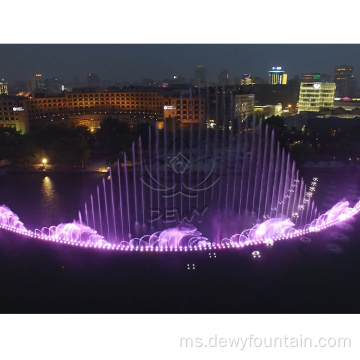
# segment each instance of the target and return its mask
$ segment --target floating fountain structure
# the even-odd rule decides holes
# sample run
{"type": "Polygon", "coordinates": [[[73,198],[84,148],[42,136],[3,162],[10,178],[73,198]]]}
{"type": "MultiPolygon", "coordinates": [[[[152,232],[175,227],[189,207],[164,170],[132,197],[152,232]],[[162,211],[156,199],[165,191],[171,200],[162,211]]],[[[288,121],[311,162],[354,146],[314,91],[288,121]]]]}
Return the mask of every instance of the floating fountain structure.
{"type": "Polygon", "coordinates": [[[261,241],[285,235],[292,235],[316,219],[319,214],[312,197],[317,185],[318,178],[313,178],[310,187],[306,186],[289,154],[276,141],[274,132],[253,118],[246,120],[238,118],[213,129],[192,126],[188,129],[176,128],[174,118],[164,122],[164,130],[149,127],[149,133],[146,141],[140,138],[132,144],[132,149],[129,155],[125,153],[109,170],[109,177],[103,180],[79,214],[79,222],[98,231],[112,244],[130,248],[147,247],[172,248],[194,246],[205,246],[211,244],[241,243],[246,238],[250,241],[261,241]]]}
{"type": "Polygon", "coordinates": [[[237,248],[264,243],[270,245],[279,240],[289,239],[320,231],[352,217],[360,211],[360,201],[353,207],[346,201],[339,202],[323,215],[319,213],[312,198],[319,180],[314,177],[308,187],[304,181],[290,156],[276,139],[274,132],[255,118],[227,117],[227,113],[234,114],[233,99],[230,105],[230,111],[226,112],[223,98],[222,115],[218,115],[220,107],[217,102],[217,114],[214,127],[190,124],[189,128],[178,127],[174,118],[164,119],[161,131],[158,126],[149,126],[148,135],[133,142],[130,153],[124,153],[116,163],[109,167],[108,177],[103,179],[80,210],[78,221],[32,231],[26,229],[15,214],[5,206],[0,206],[0,228],[34,238],[77,246],[129,251],[190,251],[206,249],[237,248]]]}

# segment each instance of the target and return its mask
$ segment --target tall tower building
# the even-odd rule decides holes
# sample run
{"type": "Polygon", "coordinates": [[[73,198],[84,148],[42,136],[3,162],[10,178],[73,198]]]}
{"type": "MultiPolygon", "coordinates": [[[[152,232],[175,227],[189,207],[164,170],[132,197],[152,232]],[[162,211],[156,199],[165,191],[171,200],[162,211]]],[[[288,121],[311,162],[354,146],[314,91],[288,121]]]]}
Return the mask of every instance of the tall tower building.
{"type": "Polygon", "coordinates": [[[198,83],[205,83],[207,80],[207,71],[204,65],[198,65],[195,69],[195,75],[194,73],[195,82],[198,83]]]}
{"type": "Polygon", "coordinates": [[[299,99],[298,106],[299,104],[298,110],[299,112],[306,111],[311,111],[318,112],[322,107],[329,108],[333,108],[334,99],[335,91],[335,83],[307,82],[301,82],[300,87],[299,99]]]}
{"type": "Polygon", "coordinates": [[[269,84],[273,85],[280,84],[284,85],[287,84],[287,75],[284,70],[283,71],[281,67],[272,67],[272,70],[269,71],[269,76],[268,74],[269,80],[269,84]]]}
{"type": "Polygon", "coordinates": [[[355,79],[353,75],[353,66],[342,65],[340,66],[335,67],[334,74],[334,81],[336,85],[336,96],[339,97],[352,97],[355,89],[355,85],[356,83],[355,79]]]}
{"type": "Polygon", "coordinates": [[[6,83],[4,79],[1,79],[0,82],[0,95],[8,95],[8,86],[7,81],[6,83]]]}
{"type": "Polygon", "coordinates": [[[43,89],[42,76],[41,74],[35,74],[34,83],[34,90],[38,90],[43,89]]]}
{"type": "Polygon", "coordinates": [[[39,74],[36,74],[31,78],[27,80],[27,91],[32,92],[39,92],[39,90],[43,90],[44,88],[43,82],[42,79],[42,75],[38,73],[39,74]]]}

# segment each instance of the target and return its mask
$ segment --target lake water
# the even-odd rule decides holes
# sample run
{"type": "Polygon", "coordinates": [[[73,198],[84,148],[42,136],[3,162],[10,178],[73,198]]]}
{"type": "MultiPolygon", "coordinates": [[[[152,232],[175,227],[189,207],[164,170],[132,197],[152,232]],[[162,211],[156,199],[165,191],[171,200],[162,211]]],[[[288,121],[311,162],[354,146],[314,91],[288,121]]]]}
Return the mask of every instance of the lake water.
{"type": "Polygon", "coordinates": [[[85,173],[86,174],[74,173],[33,173],[29,174],[25,173],[14,173],[4,175],[0,177],[0,203],[9,207],[13,212],[17,214],[26,227],[30,229],[59,224],[63,222],[71,222],[78,217],[78,210],[82,209],[86,200],[88,200],[90,194],[96,190],[96,186],[100,184],[103,174],[85,173]]]}
{"type": "MultiPolygon", "coordinates": [[[[359,311],[360,294],[359,290],[360,218],[347,228],[336,227],[323,233],[313,235],[308,239],[280,242],[269,248],[264,246],[238,251],[218,251],[215,257],[205,251],[191,254],[123,254],[73,248],[14,236],[0,231],[0,313],[25,312],[48,313],[56,312],[75,313],[228,313],[355,313],[359,311]],[[251,254],[253,250],[261,251],[261,259],[253,259],[251,254]],[[188,270],[190,265],[196,264],[196,270],[188,270]]],[[[9,206],[30,229],[73,220],[89,196],[101,182],[103,175],[99,174],[9,174],[0,177],[0,203],[9,206]]],[[[310,171],[304,173],[307,178],[319,176],[319,186],[315,195],[320,206],[335,202],[345,196],[356,196],[358,192],[358,175],[354,173],[323,173],[310,171]]]]}
{"type": "MultiPolygon", "coordinates": [[[[89,201],[90,194],[96,195],[96,186],[101,184],[104,174],[86,173],[42,173],[12,173],[0,176],[0,204],[4,204],[17,214],[26,227],[31,229],[54,225],[64,222],[71,222],[78,217],[78,210],[84,211],[84,203],[89,201]]],[[[360,197],[360,176],[359,171],[326,171],[319,169],[313,169],[302,172],[308,186],[314,176],[319,178],[318,185],[314,197],[319,210],[323,212],[345,197],[354,203],[360,197]]]]}

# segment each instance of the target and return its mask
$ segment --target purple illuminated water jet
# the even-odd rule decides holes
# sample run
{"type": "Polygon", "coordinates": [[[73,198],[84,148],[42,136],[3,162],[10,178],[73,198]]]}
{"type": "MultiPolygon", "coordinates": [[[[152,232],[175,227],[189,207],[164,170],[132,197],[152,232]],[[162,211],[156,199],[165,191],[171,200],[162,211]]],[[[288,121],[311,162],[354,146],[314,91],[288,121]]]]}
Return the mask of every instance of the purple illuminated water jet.
{"type": "Polygon", "coordinates": [[[270,219],[249,229],[245,230],[238,234],[234,234],[228,238],[221,239],[220,243],[211,242],[194,227],[190,225],[180,226],[137,238],[133,238],[129,241],[123,241],[119,244],[111,244],[93,229],[83,224],[75,222],[37,229],[34,232],[26,229],[16,214],[4,205],[0,206],[0,228],[20,235],[43,240],[75,246],[99,248],[118,251],[159,251],[192,251],[212,249],[240,248],[263,244],[271,247],[275,241],[297,239],[306,243],[306,235],[323,230],[350,219],[360,212],[360,201],[350,208],[348,201],[341,201],[328,211],[310,224],[301,229],[295,229],[290,219],[270,219]]]}
{"type": "MultiPolygon", "coordinates": [[[[133,143],[129,155],[124,152],[123,157],[109,167],[110,176],[96,187],[79,212],[79,221],[43,228],[34,232],[27,230],[17,216],[4,206],[0,207],[0,224],[1,228],[44,240],[66,243],[70,245],[129,251],[174,251],[190,251],[208,248],[238,248],[260,244],[273,245],[275,241],[300,237],[310,233],[319,231],[352,218],[360,211],[359,202],[352,208],[347,200],[337,203],[327,212],[319,216],[313,197],[319,182],[315,176],[308,187],[301,177],[294,161],[276,139],[274,132],[255,118],[234,116],[234,102],[233,97],[228,105],[223,91],[222,96],[216,95],[215,128],[201,128],[191,122],[187,130],[183,127],[177,128],[175,119],[165,119],[163,128],[149,126],[148,136],[133,143]]],[[[188,101],[195,100],[192,94],[188,101]]]]}

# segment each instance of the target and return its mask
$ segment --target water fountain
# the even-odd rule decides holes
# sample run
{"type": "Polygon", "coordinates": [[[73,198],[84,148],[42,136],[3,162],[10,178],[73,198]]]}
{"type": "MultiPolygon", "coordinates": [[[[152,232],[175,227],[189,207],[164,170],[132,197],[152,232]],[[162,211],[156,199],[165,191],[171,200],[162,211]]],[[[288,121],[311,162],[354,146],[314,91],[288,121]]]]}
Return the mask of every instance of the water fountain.
{"type": "Polygon", "coordinates": [[[360,211],[360,201],[353,207],[346,201],[341,201],[321,216],[313,199],[319,179],[314,177],[309,186],[306,185],[290,156],[275,138],[275,133],[255,118],[227,117],[228,113],[234,114],[232,98],[230,112],[226,112],[225,103],[223,98],[220,115],[220,104],[217,103],[216,128],[196,126],[191,122],[189,128],[175,127],[175,119],[164,119],[164,128],[160,131],[158,126],[150,127],[147,138],[139,139],[132,144],[131,150],[110,167],[108,177],[102,180],[79,212],[78,220],[71,223],[47,227],[33,231],[27,230],[17,216],[5,206],[0,206],[0,228],[34,238],[77,246],[129,251],[191,251],[207,249],[236,248],[263,243],[270,246],[276,241],[297,237],[305,239],[307,234],[318,231],[350,219],[360,211]]]}
{"type": "Polygon", "coordinates": [[[167,129],[166,120],[162,132],[157,128],[149,128],[148,147],[143,149],[141,137],[131,148],[131,165],[126,154],[110,170],[109,180],[103,179],[103,193],[97,192],[96,205],[91,194],[89,204],[85,204],[85,216],[79,217],[79,222],[92,227],[100,234],[106,234],[105,238],[109,243],[129,248],[144,247],[175,248],[182,246],[204,246],[259,241],[271,238],[292,236],[303,229],[311,231],[342,217],[352,216],[357,210],[350,208],[348,203],[343,202],[333,208],[331,217],[319,214],[312,197],[316,189],[318,179],[314,177],[308,189],[296,168],[295,163],[275,139],[275,133],[254,118],[250,119],[233,119],[229,126],[220,126],[213,130],[192,126],[188,129],[171,127],[171,131],[167,129]],[[101,226],[101,213],[106,221],[106,229],[101,226]],[[87,219],[100,218],[99,224],[87,219]]]}

